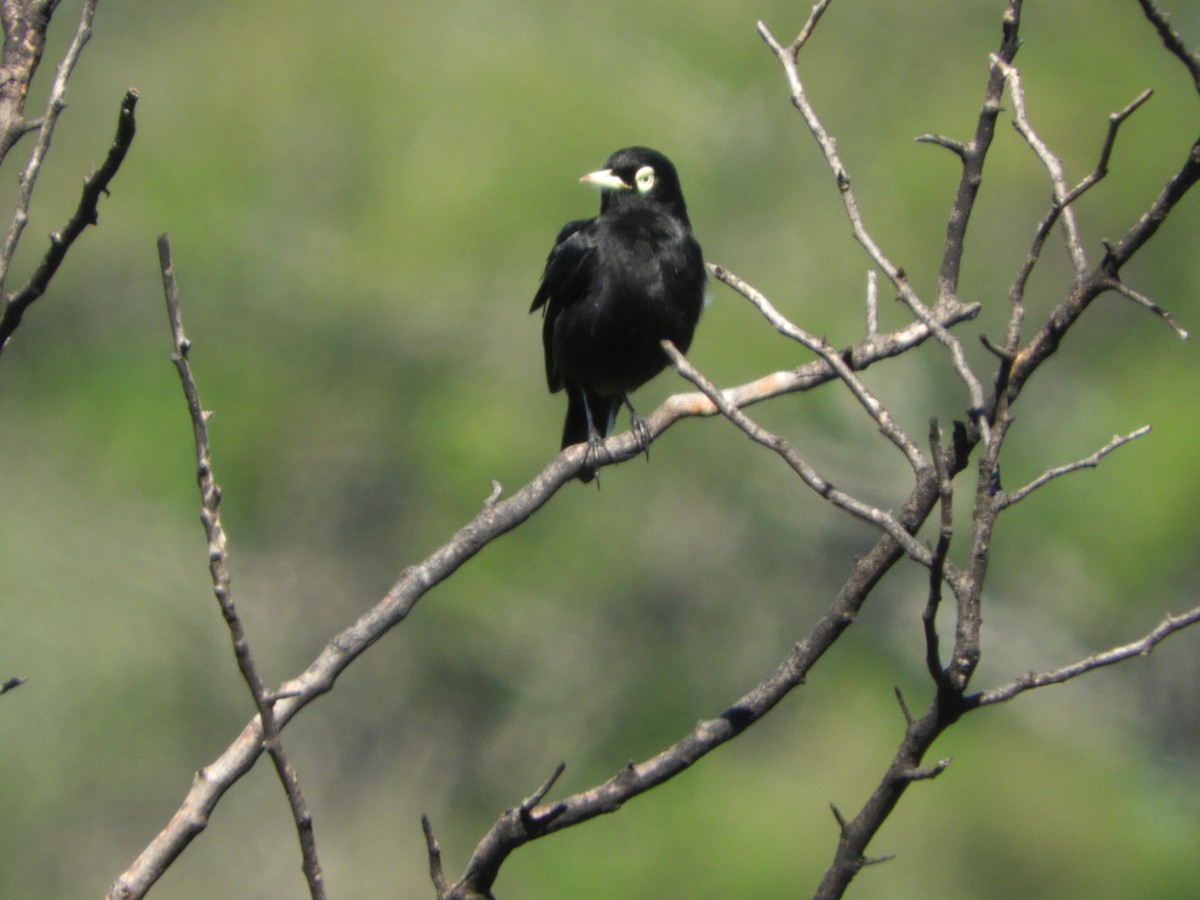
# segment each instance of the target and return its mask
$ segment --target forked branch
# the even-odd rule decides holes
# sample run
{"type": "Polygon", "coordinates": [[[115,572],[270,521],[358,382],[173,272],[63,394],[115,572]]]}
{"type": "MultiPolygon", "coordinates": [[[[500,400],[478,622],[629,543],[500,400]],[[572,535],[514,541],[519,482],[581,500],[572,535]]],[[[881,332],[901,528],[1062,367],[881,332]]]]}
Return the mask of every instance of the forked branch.
{"type": "Polygon", "coordinates": [[[59,115],[64,108],[68,80],[91,33],[96,0],[86,0],[72,44],[57,67],[45,114],[35,122],[26,122],[21,116],[28,82],[41,56],[47,26],[56,2],[22,2],[11,0],[0,5],[0,17],[5,25],[4,78],[0,80],[0,159],[18,136],[33,129],[38,133],[27,164],[18,177],[19,188],[17,205],[0,247],[0,354],[17,328],[27,308],[43,295],[71,246],[87,226],[97,224],[99,202],[124,159],[135,134],[134,110],[137,100],[136,90],[127,92],[120,109],[116,136],[101,167],[85,180],[82,197],[74,214],[61,231],[52,233],[48,250],[25,286],[10,294],[5,291],[9,270],[28,220],[34,189],[49,147],[59,115]]]}

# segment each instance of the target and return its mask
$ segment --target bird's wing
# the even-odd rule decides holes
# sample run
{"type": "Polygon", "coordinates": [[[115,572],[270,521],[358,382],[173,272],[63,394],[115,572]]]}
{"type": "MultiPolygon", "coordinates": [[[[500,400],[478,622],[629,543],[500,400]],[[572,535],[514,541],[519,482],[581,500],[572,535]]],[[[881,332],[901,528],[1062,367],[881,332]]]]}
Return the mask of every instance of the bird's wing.
{"type": "Polygon", "coordinates": [[[576,277],[576,271],[591,248],[591,240],[572,239],[596,220],[583,219],[570,222],[563,226],[556,239],[554,247],[548,256],[541,282],[530,309],[530,313],[545,305],[553,297],[557,297],[576,277]]]}
{"type": "Polygon", "coordinates": [[[595,259],[594,218],[568,222],[560,231],[554,247],[548,257],[542,280],[531,305],[530,313],[542,307],[544,317],[543,338],[548,385],[551,391],[561,390],[563,383],[553,357],[553,338],[555,323],[560,312],[577,302],[586,295],[594,275],[595,259]]]}

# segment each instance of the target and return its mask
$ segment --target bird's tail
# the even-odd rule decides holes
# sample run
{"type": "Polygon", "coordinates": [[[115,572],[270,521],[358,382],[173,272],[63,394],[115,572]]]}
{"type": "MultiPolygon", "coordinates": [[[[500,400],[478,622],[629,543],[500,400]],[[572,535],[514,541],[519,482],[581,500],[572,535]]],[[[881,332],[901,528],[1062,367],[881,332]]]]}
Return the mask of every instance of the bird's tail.
{"type": "Polygon", "coordinates": [[[595,429],[601,439],[606,437],[611,430],[622,401],[620,396],[607,397],[589,389],[567,385],[566,390],[568,403],[562,438],[562,448],[589,440],[589,426],[595,429]]]}

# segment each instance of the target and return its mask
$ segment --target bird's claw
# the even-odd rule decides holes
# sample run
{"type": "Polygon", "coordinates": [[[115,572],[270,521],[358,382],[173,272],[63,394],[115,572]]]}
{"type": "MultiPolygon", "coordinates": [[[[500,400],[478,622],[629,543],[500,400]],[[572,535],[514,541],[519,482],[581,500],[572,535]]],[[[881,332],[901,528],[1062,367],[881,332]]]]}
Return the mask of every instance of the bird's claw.
{"type": "Polygon", "coordinates": [[[590,470],[595,477],[598,473],[598,469],[603,462],[612,462],[612,458],[605,446],[605,439],[596,428],[589,425],[587,443],[587,448],[584,458],[584,467],[590,470]]]}
{"type": "Polygon", "coordinates": [[[652,433],[648,421],[643,417],[635,413],[631,413],[630,422],[632,431],[639,450],[645,452],[648,461],[649,457],[649,448],[652,438],[652,433]]]}

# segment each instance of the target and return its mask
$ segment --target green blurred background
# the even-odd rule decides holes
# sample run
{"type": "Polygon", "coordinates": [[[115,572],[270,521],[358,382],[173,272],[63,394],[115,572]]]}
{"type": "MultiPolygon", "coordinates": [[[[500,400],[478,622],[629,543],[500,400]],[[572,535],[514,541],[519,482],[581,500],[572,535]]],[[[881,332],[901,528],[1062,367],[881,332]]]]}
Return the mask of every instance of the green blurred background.
{"type": "MultiPolygon", "coordinates": [[[[477,509],[494,478],[513,491],[555,453],[564,403],[544,390],[538,318],[525,314],[557,227],[597,206],[576,180],[621,145],[648,143],[676,161],[705,256],[745,276],[801,325],[845,345],[861,335],[867,264],[755,21],[790,39],[811,3],[372,2],[146,3],[106,0],[73,81],[10,288],[29,272],[110,143],[122,92],[137,86],[139,133],[110,198],[0,362],[0,676],[30,679],[0,701],[0,897],[98,897],[176,810],[194,772],[225,748],[251,714],[208,583],[188,422],[170,352],[154,239],[169,230],[224,503],[236,599],[267,682],[285,680],[477,509]]],[[[454,874],[489,824],[566,760],[560,791],[576,791],[661,748],[765,676],[826,605],[873,533],[831,510],[724,421],[680,422],[641,459],[604,472],[602,491],[571,484],[529,523],[497,542],[431,595],[285,732],[312,806],[331,897],[431,897],[418,814],[430,813],[454,874]]],[[[1149,657],[963,720],[933,750],[954,765],[910,791],[871,849],[898,859],[862,873],[851,892],[860,898],[1193,898],[1200,890],[1200,633],[1177,636],[1149,657]]],[[[1101,299],[1022,398],[1004,469],[1010,488],[1148,422],[1152,435],[1006,512],[995,537],[979,688],[1128,640],[1197,602],[1197,353],[1124,300],[1101,299]]],[[[920,708],[930,692],[921,668],[922,573],[902,564],[805,687],[743,737],[620,812],[524,848],[505,865],[496,889],[501,898],[806,897],[830,858],[837,838],[828,803],[856,811],[882,774],[903,731],[893,685],[920,708]]],[[[926,296],[931,295],[958,165],[949,153],[911,140],[932,131],[966,139],[974,126],[1003,2],[838,2],[829,11],[801,60],[811,97],[840,146],[873,235],[926,296]]],[[[1027,4],[1020,56],[1031,116],[1076,180],[1094,165],[1109,115],[1149,86],[1156,96],[1125,125],[1108,179],[1078,205],[1089,251],[1125,230],[1188,152],[1200,108],[1181,65],[1166,55],[1133,0],[1027,4]]],[[[304,894],[287,806],[268,766],[260,766],[231,792],[153,896],[281,898],[304,894]]],[[[1008,286],[1050,194],[1043,172],[1004,118],[972,226],[962,291],[985,312],[961,329],[976,363],[988,364],[974,335],[1000,336],[1008,286]]],[[[840,388],[833,387],[754,408],[838,485],[873,503],[895,507],[905,495],[905,466],[840,388]]],[[[726,386],[808,361],[731,292],[715,285],[690,358],[726,386]]],[[[1200,198],[1190,197],[1125,275],[1194,330],[1200,327],[1200,198]]],[[[911,430],[961,415],[965,397],[938,347],[927,347],[866,376],[911,430]]],[[[1058,243],[1030,287],[1030,323],[1062,293],[1066,269],[1058,243]]],[[[79,8],[63,3],[30,111],[35,114],[79,8]]],[[[1165,0],[1178,29],[1200,43],[1200,11],[1186,0],[1165,0]]],[[[28,141],[0,168],[0,198],[10,207],[28,141]]],[[[638,393],[643,412],[683,384],[668,373],[638,393]]],[[[885,326],[903,323],[902,311],[884,302],[885,326]]]]}

